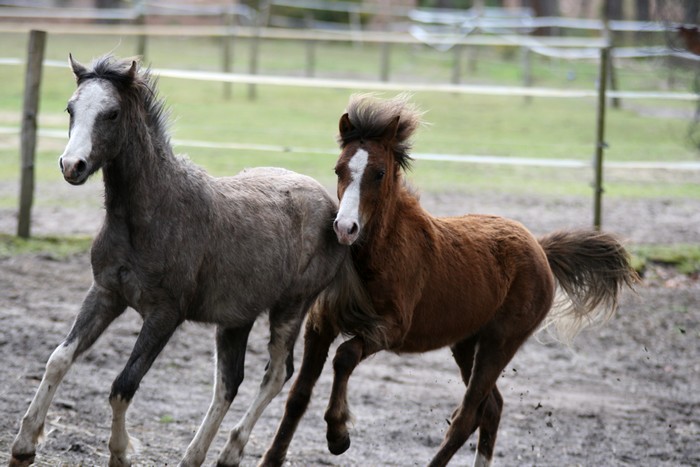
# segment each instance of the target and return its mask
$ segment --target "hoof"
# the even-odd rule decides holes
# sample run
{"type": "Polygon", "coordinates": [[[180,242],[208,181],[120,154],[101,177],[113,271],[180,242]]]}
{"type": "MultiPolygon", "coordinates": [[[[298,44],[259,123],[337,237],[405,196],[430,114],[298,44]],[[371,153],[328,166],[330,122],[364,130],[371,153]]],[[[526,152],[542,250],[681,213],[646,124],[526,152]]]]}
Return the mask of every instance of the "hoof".
{"type": "Polygon", "coordinates": [[[130,457],[125,455],[117,456],[111,455],[108,465],[110,467],[131,467],[131,462],[130,457]]]}
{"type": "Polygon", "coordinates": [[[286,456],[273,456],[265,454],[261,461],[258,463],[257,467],[280,467],[284,464],[286,456]]]}
{"type": "Polygon", "coordinates": [[[257,467],[280,467],[282,466],[284,462],[284,457],[281,461],[277,459],[272,459],[267,455],[265,455],[257,465],[257,467]]]}
{"type": "Polygon", "coordinates": [[[9,467],[25,467],[30,465],[34,463],[35,457],[35,453],[13,454],[8,464],[9,467]]]}
{"type": "Polygon", "coordinates": [[[332,439],[327,436],[328,448],[331,453],[335,455],[341,455],[349,449],[351,442],[349,435],[347,434],[337,439],[332,439]]]}

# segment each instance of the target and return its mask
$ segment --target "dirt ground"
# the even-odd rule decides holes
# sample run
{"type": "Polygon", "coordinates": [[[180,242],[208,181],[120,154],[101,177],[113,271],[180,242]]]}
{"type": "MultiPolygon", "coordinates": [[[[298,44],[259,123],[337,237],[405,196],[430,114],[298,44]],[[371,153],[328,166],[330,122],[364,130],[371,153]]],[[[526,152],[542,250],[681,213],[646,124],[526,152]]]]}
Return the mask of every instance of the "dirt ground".
{"type": "MultiPolygon", "coordinates": [[[[700,281],[659,265],[648,270],[637,294],[625,293],[617,316],[603,328],[582,333],[571,348],[531,338],[504,371],[499,384],[505,403],[494,462],[496,466],[642,466],[700,466],[700,281]]],[[[306,416],[302,420],[288,456],[288,465],[398,466],[425,465],[437,450],[450,416],[465,391],[456,366],[447,349],[421,355],[378,354],[362,364],[350,380],[350,404],[357,420],[351,430],[352,446],[343,456],[335,457],[326,450],[323,416],[332,376],[327,365],[306,416]]],[[[0,351],[3,361],[0,377],[0,463],[7,464],[11,443],[41,377],[47,358],[66,333],[92,278],[87,253],[59,260],[40,254],[0,259],[0,351]]],[[[203,417],[212,396],[214,329],[186,323],[174,336],[144,380],[127,416],[131,434],[140,442],[133,459],[136,465],[172,465],[178,462],[203,417]]],[[[125,363],[141,324],[138,314],[129,309],[69,371],[48,413],[45,440],[38,450],[37,465],[106,465],[111,412],[107,400],[111,383],[125,363]]],[[[436,216],[479,211],[517,218],[538,234],[560,228],[587,226],[590,222],[590,200],[581,198],[544,199],[493,194],[488,197],[449,193],[423,195],[423,203],[436,216]]],[[[700,202],[691,200],[606,200],[605,227],[633,243],[697,242],[700,229],[700,202]]],[[[99,177],[80,189],[61,185],[42,187],[39,196],[68,200],[35,208],[34,234],[93,234],[101,222],[99,177]]],[[[261,318],[251,334],[246,363],[246,378],[206,461],[213,463],[230,430],[253,398],[266,363],[267,319],[261,318]]],[[[289,384],[265,411],[247,446],[244,465],[255,465],[268,445],[282,412],[289,384]]],[[[472,465],[475,436],[454,457],[452,465],[472,465]]],[[[0,209],[0,232],[14,233],[16,219],[13,209],[0,209]]],[[[298,342],[296,357],[298,369],[302,346],[298,342]]]]}

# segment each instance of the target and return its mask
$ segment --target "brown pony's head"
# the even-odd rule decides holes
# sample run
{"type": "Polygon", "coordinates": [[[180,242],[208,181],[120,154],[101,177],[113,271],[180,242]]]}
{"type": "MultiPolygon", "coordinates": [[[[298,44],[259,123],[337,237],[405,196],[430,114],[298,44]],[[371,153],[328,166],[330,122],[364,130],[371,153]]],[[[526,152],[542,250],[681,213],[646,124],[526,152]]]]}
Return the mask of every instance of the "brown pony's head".
{"type": "Polygon", "coordinates": [[[334,229],[340,243],[350,245],[358,239],[363,228],[371,222],[377,212],[382,211],[385,205],[397,196],[397,187],[401,186],[402,170],[409,169],[412,160],[408,153],[411,147],[409,138],[421,123],[421,112],[409,102],[407,96],[400,95],[392,99],[379,99],[371,95],[360,94],[351,96],[346,113],[339,120],[339,141],[342,151],[335,168],[338,179],[337,189],[340,202],[339,212],[334,223],[334,229]]]}

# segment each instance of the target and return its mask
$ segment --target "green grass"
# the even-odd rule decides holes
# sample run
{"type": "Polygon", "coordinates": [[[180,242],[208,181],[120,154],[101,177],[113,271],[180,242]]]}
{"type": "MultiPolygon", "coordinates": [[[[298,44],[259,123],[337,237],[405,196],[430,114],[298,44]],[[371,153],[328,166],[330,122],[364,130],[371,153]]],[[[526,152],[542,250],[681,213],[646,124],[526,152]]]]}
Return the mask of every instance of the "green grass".
{"type": "Polygon", "coordinates": [[[160,423],[165,424],[173,423],[177,420],[173,416],[169,414],[164,414],[166,415],[162,415],[159,420],[160,423]]]}
{"type": "Polygon", "coordinates": [[[676,244],[674,245],[636,245],[632,247],[633,263],[636,270],[643,271],[648,263],[654,263],[667,265],[675,267],[680,272],[686,274],[700,273],[700,244],[676,244]]]}
{"type": "Polygon", "coordinates": [[[88,251],[92,243],[92,239],[87,237],[36,237],[28,239],[23,239],[18,237],[0,233],[0,258],[9,257],[24,254],[42,254],[57,259],[61,259],[74,254],[88,251]]]}

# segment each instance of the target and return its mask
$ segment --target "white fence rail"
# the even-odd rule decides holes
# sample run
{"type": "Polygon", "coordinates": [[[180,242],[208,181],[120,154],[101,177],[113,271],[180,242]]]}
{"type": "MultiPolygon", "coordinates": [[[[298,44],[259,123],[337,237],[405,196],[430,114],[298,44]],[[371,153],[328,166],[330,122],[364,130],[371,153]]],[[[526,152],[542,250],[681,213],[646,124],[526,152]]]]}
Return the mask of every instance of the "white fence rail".
{"type": "MultiPolygon", "coordinates": [[[[153,72],[161,77],[230,83],[315,88],[330,88],[369,91],[424,92],[433,92],[495,96],[511,96],[577,99],[597,97],[598,91],[594,89],[565,90],[553,88],[508,86],[421,83],[417,82],[407,83],[360,80],[312,78],[268,75],[153,68],[153,72]]],[[[644,91],[608,91],[607,96],[612,98],[666,100],[673,101],[700,101],[700,95],[692,93],[644,91]]],[[[25,60],[15,57],[0,57],[0,65],[22,65],[25,60]]],[[[67,67],[67,61],[45,60],[44,67],[67,67]]]]}

